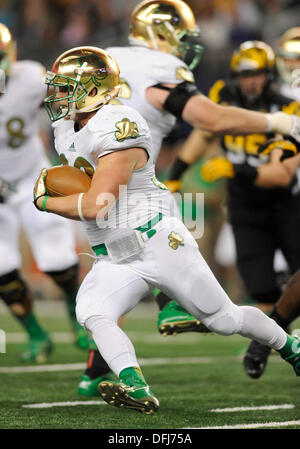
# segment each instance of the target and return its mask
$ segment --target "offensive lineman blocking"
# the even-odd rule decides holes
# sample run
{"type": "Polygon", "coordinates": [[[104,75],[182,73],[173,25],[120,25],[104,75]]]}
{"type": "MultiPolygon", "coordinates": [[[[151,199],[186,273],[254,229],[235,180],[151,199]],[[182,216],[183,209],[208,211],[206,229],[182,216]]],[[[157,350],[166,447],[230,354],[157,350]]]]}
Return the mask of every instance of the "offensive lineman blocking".
{"type": "Polygon", "coordinates": [[[112,98],[118,95],[119,72],[117,64],[111,56],[102,50],[91,47],[81,47],[66,52],[58,58],[47,78],[49,94],[45,101],[51,117],[55,123],[55,146],[59,154],[63,154],[69,165],[78,165],[78,160],[82,161],[82,167],[94,174],[89,192],[57,198],[48,197],[45,184],[47,170],[41,172],[34,189],[34,203],[38,209],[84,222],[90,243],[95,253],[97,260],[83,282],[78,293],[76,311],[78,320],[92,335],[103,357],[121,382],[104,381],[99,384],[99,391],[104,400],[114,406],[134,409],[146,414],[152,414],[158,409],[159,403],[143,377],[131,342],[117,323],[118,318],[128,312],[155,287],[159,288],[176,301],[213,331],[225,335],[239,334],[249,338],[254,338],[280,352],[281,356],[293,365],[297,375],[300,375],[300,340],[287,334],[273,321],[256,308],[235,306],[218,283],[199,251],[196,241],[181,221],[170,214],[168,202],[169,195],[155,180],[151,138],[148,126],[142,117],[130,107],[108,105],[112,98]],[[126,186],[126,195],[120,193],[120,186],[126,186]],[[105,202],[108,198],[112,198],[108,208],[105,202]]]}

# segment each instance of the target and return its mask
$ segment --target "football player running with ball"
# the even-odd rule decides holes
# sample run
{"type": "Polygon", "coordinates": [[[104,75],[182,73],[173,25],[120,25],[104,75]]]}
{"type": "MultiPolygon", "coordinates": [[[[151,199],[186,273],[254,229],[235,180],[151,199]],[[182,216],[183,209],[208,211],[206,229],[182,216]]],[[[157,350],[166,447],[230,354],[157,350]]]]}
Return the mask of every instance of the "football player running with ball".
{"type": "Polygon", "coordinates": [[[297,375],[300,375],[300,340],[287,334],[280,326],[255,307],[236,306],[224,292],[201,255],[196,242],[181,220],[171,214],[170,194],[156,180],[150,131],[146,122],[134,109],[123,105],[109,105],[110,101],[119,94],[119,70],[116,61],[105,51],[92,47],[80,47],[66,52],[57,59],[46,78],[49,96],[44,101],[50,116],[54,122],[55,148],[68,165],[84,169],[93,176],[89,191],[61,197],[50,197],[47,193],[47,172],[43,169],[36,182],[34,192],[34,203],[42,213],[50,212],[70,219],[82,221],[86,229],[89,242],[95,254],[96,261],[82,283],[77,296],[76,314],[79,323],[90,332],[107,364],[117,377],[118,381],[106,380],[99,383],[98,388],[103,399],[111,405],[137,410],[146,414],[152,414],[159,408],[159,402],[145,380],[137,360],[133,344],[117,323],[119,318],[134,308],[138,302],[156,287],[171,297],[212,331],[225,336],[237,333],[245,337],[252,338],[277,350],[293,367],[297,375]]]}
{"type": "MultiPolygon", "coordinates": [[[[219,132],[231,131],[237,134],[246,134],[250,132],[263,132],[269,127],[279,131],[285,121],[287,126],[286,132],[291,132],[291,124],[299,123],[299,119],[289,117],[285,114],[263,115],[236,108],[226,108],[216,104],[200,93],[195,85],[192,71],[200,61],[203,49],[200,43],[200,34],[193,12],[187,4],[180,0],[162,0],[158,1],[146,0],[137,5],[131,15],[129,40],[130,46],[124,47],[110,47],[106,49],[118,62],[120,69],[120,80],[121,90],[116,103],[132,107],[138,111],[148,123],[153,141],[153,158],[155,164],[164,138],[170,133],[174,126],[177,118],[181,118],[192,125],[219,132]]],[[[166,333],[203,330],[203,325],[163,292],[160,292],[156,299],[160,309],[158,317],[158,327],[161,333],[166,333]]],[[[97,395],[97,384],[103,377],[110,376],[109,368],[91,341],[87,368],[80,381],[78,390],[79,394],[89,396],[97,395]]],[[[182,170],[181,160],[175,170],[182,170]]]]}
{"type": "Polygon", "coordinates": [[[44,68],[38,63],[31,61],[16,61],[16,43],[5,25],[0,24],[0,67],[6,77],[5,90],[0,96],[1,125],[0,130],[0,222],[1,229],[0,238],[0,297],[7,305],[14,316],[25,329],[29,337],[28,351],[22,355],[22,360],[27,362],[43,362],[52,350],[52,343],[49,337],[38,322],[33,310],[32,295],[20,273],[21,257],[19,246],[19,234],[20,226],[24,229],[39,269],[48,275],[65,293],[68,310],[78,343],[87,346],[87,332],[77,324],[75,313],[75,300],[79,284],[78,273],[78,262],[72,228],[72,223],[55,216],[39,214],[32,202],[32,192],[35,180],[42,167],[50,165],[45,153],[43,145],[39,136],[38,115],[40,107],[45,97],[46,89],[44,82],[44,68]]]}

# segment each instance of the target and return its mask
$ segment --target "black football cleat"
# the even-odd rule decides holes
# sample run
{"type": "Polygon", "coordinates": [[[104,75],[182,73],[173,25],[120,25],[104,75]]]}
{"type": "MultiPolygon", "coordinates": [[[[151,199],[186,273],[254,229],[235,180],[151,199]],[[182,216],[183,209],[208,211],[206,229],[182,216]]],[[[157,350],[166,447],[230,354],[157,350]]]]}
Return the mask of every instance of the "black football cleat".
{"type": "Polygon", "coordinates": [[[268,357],[272,349],[255,341],[251,341],[251,342],[244,356],[243,361],[244,368],[248,376],[254,379],[260,378],[264,372],[267,363],[268,357]]]}

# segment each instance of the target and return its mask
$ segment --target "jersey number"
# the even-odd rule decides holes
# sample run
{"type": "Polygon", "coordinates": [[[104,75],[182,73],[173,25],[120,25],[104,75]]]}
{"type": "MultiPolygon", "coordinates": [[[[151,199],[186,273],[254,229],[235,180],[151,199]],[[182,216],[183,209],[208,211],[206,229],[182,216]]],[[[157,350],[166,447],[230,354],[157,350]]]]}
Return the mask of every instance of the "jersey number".
{"type": "Polygon", "coordinates": [[[27,137],[24,133],[24,128],[25,124],[23,120],[22,119],[17,117],[12,117],[6,124],[6,128],[9,135],[8,144],[10,148],[17,149],[23,144],[27,137]]]}
{"type": "MultiPolygon", "coordinates": [[[[85,159],[82,157],[78,157],[75,161],[73,166],[79,169],[83,169],[84,172],[91,178],[92,178],[94,173],[94,169],[92,165],[85,159]]],[[[69,165],[69,163],[65,155],[61,153],[59,157],[61,162],[64,165],[69,165]]]]}
{"type": "Polygon", "coordinates": [[[245,136],[236,136],[226,135],[224,139],[224,143],[226,148],[227,149],[234,152],[244,152],[253,155],[257,155],[259,147],[267,141],[267,136],[263,134],[252,134],[245,136]]]}

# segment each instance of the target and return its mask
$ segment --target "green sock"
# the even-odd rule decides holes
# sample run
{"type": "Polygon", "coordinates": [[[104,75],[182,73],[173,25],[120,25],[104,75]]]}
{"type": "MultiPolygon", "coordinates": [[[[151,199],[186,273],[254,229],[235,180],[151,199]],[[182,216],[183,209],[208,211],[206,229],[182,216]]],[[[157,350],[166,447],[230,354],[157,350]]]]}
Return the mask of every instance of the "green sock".
{"type": "Polygon", "coordinates": [[[299,345],[297,344],[295,344],[295,339],[289,335],[287,333],[287,340],[283,348],[278,351],[284,359],[285,358],[286,358],[298,352],[299,352],[299,345]]]}
{"type": "Polygon", "coordinates": [[[96,344],[91,335],[89,335],[89,350],[98,350],[98,348],[96,344]]]}
{"type": "Polygon", "coordinates": [[[66,302],[67,310],[68,314],[73,325],[77,328],[77,322],[75,309],[76,307],[76,302],[75,297],[68,297],[66,302]]]}
{"type": "Polygon", "coordinates": [[[130,367],[121,371],[119,377],[121,382],[122,382],[128,385],[132,385],[136,383],[144,385],[148,385],[139,367],[130,367]]]}
{"type": "Polygon", "coordinates": [[[161,291],[160,289],[156,288],[154,288],[152,292],[152,295],[156,298],[159,294],[161,291]]]}
{"type": "Polygon", "coordinates": [[[34,312],[30,312],[29,314],[25,316],[17,317],[19,321],[26,330],[31,340],[43,340],[46,338],[47,334],[42,328],[38,322],[34,312]]]}

